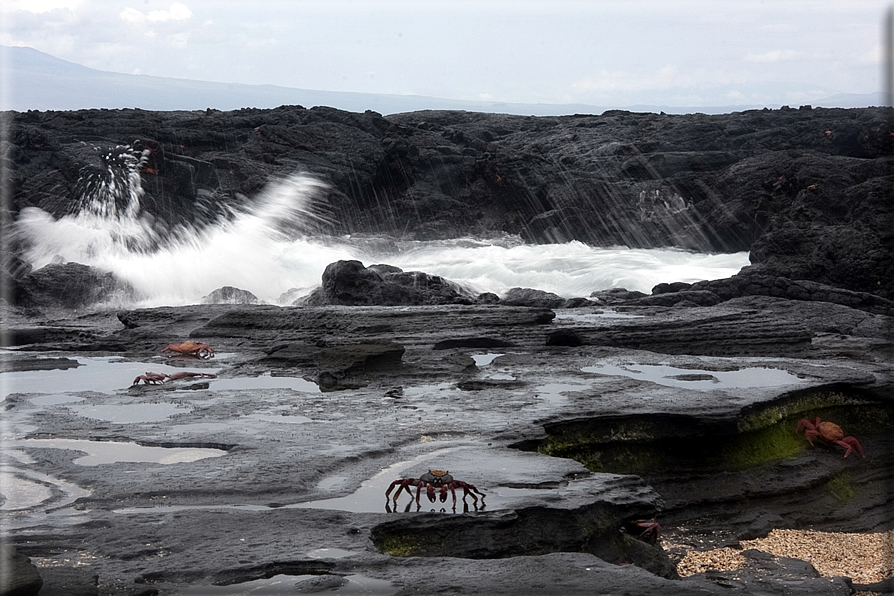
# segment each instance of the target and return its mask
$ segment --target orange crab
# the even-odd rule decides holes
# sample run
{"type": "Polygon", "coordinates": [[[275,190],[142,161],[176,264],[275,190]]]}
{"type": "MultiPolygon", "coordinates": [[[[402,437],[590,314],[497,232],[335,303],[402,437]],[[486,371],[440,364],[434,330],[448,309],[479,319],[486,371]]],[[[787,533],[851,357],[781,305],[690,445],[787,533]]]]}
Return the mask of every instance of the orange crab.
{"type": "Polygon", "coordinates": [[[215,351],[210,345],[203,343],[199,343],[192,341],[187,341],[179,344],[170,344],[163,349],[161,353],[169,352],[173,352],[172,356],[179,357],[191,357],[205,359],[209,359],[214,357],[215,351]]]}
{"type": "Polygon", "coordinates": [[[800,432],[803,428],[805,437],[810,445],[813,446],[812,437],[818,437],[827,442],[833,443],[843,447],[846,449],[844,457],[847,457],[852,451],[856,451],[862,458],[865,458],[865,454],[861,444],[854,436],[844,436],[844,433],[840,426],[832,422],[827,421],[823,421],[818,417],[813,421],[803,418],[797,423],[796,432],[800,432]]]}

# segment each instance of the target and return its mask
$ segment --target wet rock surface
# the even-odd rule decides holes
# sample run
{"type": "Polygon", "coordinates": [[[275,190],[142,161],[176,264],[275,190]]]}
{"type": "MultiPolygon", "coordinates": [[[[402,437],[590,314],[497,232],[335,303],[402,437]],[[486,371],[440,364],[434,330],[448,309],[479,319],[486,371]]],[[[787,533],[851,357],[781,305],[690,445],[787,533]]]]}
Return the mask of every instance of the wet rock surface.
{"type": "Polygon", "coordinates": [[[338,261],[327,266],[322,275],[322,284],[308,296],[298,300],[297,304],[308,306],[339,305],[354,306],[367,305],[390,306],[436,304],[469,304],[476,301],[474,297],[456,284],[442,278],[421,272],[405,272],[397,267],[383,264],[366,267],[359,260],[338,261]]]}
{"type": "Polygon", "coordinates": [[[4,569],[0,577],[0,594],[7,596],[35,596],[40,592],[43,581],[37,569],[27,557],[18,552],[13,548],[3,543],[0,547],[0,568],[4,569]]]}
{"type": "Polygon", "coordinates": [[[214,291],[205,297],[200,301],[204,304],[258,304],[260,301],[255,295],[248,291],[235,288],[231,286],[225,286],[214,291]]]}
{"type": "Polygon", "coordinates": [[[109,301],[115,297],[129,297],[133,294],[130,288],[110,273],[100,271],[80,263],[65,263],[63,264],[51,264],[29,273],[12,286],[14,302],[19,305],[32,308],[59,307],[77,309],[109,301]]]}
{"type": "Polygon", "coordinates": [[[808,564],[747,551],[744,569],[677,578],[673,566],[682,553],[661,547],[665,540],[699,550],[725,546],[781,528],[870,531],[889,528],[894,469],[891,317],[838,304],[763,296],[737,297],[712,306],[663,306],[636,304],[643,297],[615,295],[616,306],[563,309],[500,305],[278,307],[220,304],[88,313],[6,311],[17,350],[7,352],[3,473],[17,490],[4,495],[4,532],[12,546],[36,565],[48,593],[151,594],[278,582],[290,590],[346,589],[366,582],[384,593],[525,593],[564,594],[626,591],[639,594],[802,593],[849,594],[847,580],[819,578],[808,564]],[[457,503],[401,493],[396,503],[383,494],[393,480],[418,478],[429,470],[444,470],[486,494],[482,503],[457,493],[457,503]],[[818,417],[837,422],[866,449],[865,459],[821,440],[812,448],[795,430],[798,419],[818,417]],[[189,339],[211,344],[217,353],[210,360],[161,356],[164,345],[189,339]],[[205,372],[212,377],[130,386],[144,372],[205,372]],[[635,521],[654,519],[663,526],[657,545],[635,530],[635,521]],[[21,374],[61,375],[44,385],[21,374]]]}

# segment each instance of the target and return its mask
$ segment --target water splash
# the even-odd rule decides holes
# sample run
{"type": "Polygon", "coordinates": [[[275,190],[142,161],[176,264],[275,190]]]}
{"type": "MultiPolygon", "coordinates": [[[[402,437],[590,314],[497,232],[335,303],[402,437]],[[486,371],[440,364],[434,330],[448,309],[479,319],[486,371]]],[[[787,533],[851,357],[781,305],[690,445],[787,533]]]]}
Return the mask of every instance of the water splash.
{"type": "Polygon", "coordinates": [[[622,287],[649,293],[657,283],[679,281],[690,283],[701,280],[725,278],[733,275],[749,262],[747,253],[718,254],[697,253],[678,249],[632,249],[625,247],[596,248],[577,241],[558,244],[541,245],[462,239],[458,240],[418,243],[406,250],[383,256],[389,263],[407,270],[420,270],[447,278],[478,292],[487,291],[502,294],[514,287],[534,288],[552,292],[564,297],[585,297],[594,291],[622,287]]]}
{"type": "Polygon", "coordinates": [[[93,214],[101,218],[117,218],[132,219],[140,212],[140,201],[144,194],[141,182],[140,172],[147,162],[150,153],[149,148],[139,151],[128,145],[119,145],[100,154],[101,167],[87,166],[81,169],[74,193],[82,205],[81,211],[93,214]]]}
{"type": "Polygon", "coordinates": [[[106,161],[107,170],[90,170],[78,185],[84,192],[81,211],[56,219],[41,209],[30,207],[22,210],[15,227],[26,249],[23,257],[35,270],[51,263],[78,262],[110,273],[134,287],[142,305],[177,305],[195,303],[215,289],[228,285],[248,290],[270,302],[289,289],[302,288],[308,291],[318,284],[325,264],[352,256],[342,248],[327,246],[310,237],[302,235],[322,218],[313,204],[324,183],[308,175],[295,174],[268,184],[250,207],[202,227],[184,224],[165,227],[140,209],[141,187],[139,171],[144,159],[123,148],[106,161]]]}
{"type": "Polygon", "coordinates": [[[35,270],[50,263],[78,262],[113,274],[136,289],[138,306],[194,304],[218,288],[230,285],[253,293],[266,303],[286,303],[318,286],[325,266],[340,259],[358,259],[366,265],[381,263],[442,276],[477,292],[503,293],[513,287],[537,288],[568,297],[588,296],[593,291],[618,287],[649,292],[656,283],[729,277],[748,264],[747,253],[711,255],[671,249],[594,248],[579,242],[545,245],[527,245],[515,236],[484,240],[471,238],[426,242],[401,242],[390,239],[321,236],[317,231],[321,219],[318,199],[326,185],[311,175],[299,173],[271,182],[245,209],[230,211],[227,217],[200,227],[183,224],[167,227],[141,210],[142,188],[139,174],[147,155],[130,147],[118,147],[103,156],[103,167],[82,172],[80,211],[57,219],[34,206],[21,211],[16,230],[26,248],[24,258],[35,270]]]}

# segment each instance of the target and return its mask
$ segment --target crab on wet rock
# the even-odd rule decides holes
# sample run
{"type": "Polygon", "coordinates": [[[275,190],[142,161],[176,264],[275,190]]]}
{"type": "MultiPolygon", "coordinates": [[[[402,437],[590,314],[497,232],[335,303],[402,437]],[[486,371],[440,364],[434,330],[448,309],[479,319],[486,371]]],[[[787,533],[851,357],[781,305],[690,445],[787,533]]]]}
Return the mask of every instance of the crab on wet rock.
{"type": "Polygon", "coordinates": [[[173,357],[182,356],[206,359],[213,358],[215,354],[214,350],[210,345],[203,343],[198,343],[190,340],[179,344],[168,344],[162,351],[162,353],[170,352],[173,357]]]}
{"type": "Polygon", "coordinates": [[[836,444],[846,449],[843,457],[848,457],[852,451],[856,451],[861,457],[865,458],[865,454],[861,444],[854,436],[845,436],[843,431],[840,426],[832,422],[827,421],[823,421],[817,416],[814,421],[804,418],[797,423],[796,432],[800,432],[804,430],[805,437],[810,445],[814,447],[813,438],[816,437],[826,442],[836,444]]]}
{"type": "Polygon", "coordinates": [[[415,501],[419,505],[421,491],[425,487],[427,498],[434,503],[437,494],[441,502],[446,502],[448,491],[452,496],[454,506],[456,502],[456,494],[455,489],[463,489],[463,501],[470,495],[477,504],[479,494],[483,503],[485,495],[473,485],[456,479],[447,471],[439,470],[430,470],[418,478],[410,478],[398,479],[391,483],[385,493],[386,499],[388,499],[392,490],[397,487],[393,500],[395,504],[401,492],[405,490],[412,497],[411,487],[416,487],[415,501]]]}
{"type": "Polygon", "coordinates": [[[163,373],[148,372],[135,378],[132,385],[138,385],[141,381],[145,384],[149,385],[164,384],[170,381],[175,381],[190,378],[216,378],[215,374],[186,371],[182,371],[170,375],[163,373]]]}
{"type": "Polygon", "coordinates": [[[145,385],[154,384],[163,384],[169,375],[162,373],[148,372],[148,370],[145,374],[137,376],[131,385],[138,385],[142,381],[145,385]]]}

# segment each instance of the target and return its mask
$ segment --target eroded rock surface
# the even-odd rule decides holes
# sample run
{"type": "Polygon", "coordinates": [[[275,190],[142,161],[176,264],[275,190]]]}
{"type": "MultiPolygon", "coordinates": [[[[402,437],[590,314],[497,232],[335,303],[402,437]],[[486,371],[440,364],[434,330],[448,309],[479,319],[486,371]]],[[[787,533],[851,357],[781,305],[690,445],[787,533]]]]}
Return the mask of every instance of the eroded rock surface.
{"type": "Polygon", "coordinates": [[[890,525],[892,397],[890,317],[837,304],[752,296],[709,306],[627,306],[553,309],[495,305],[274,307],[261,305],[209,305],[93,313],[56,319],[12,316],[12,336],[37,341],[18,347],[23,359],[62,355],[82,365],[50,374],[85,373],[48,392],[10,376],[15,392],[4,400],[9,435],[2,454],[8,473],[33,492],[6,502],[10,542],[38,565],[46,585],[135,594],[241,582],[285,581],[307,587],[345,585],[358,577],[409,595],[422,583],[434,593],[509,593],[520,586],[544,585],[543,594],[585,593],[623,585],[643,594],[725,593],[731,585],[744,594],[802,588],[815,594],[847,594],[847,582],[818,577],[806,567],[754,555],[744,570],[671,579],[679,546],[713,549],[784,526],[870,532],[890,525]],[[431,501],[402,493],[395,504],[383,494],[393,480],[419,477],[430,469],[441,469],[483,491],[485,500],[431,501]],[[865,460],[821,441],[813,448],[794,429],[799,418],[816,416],[837,422],[863,444],[865,460]],[[166,358],[159,353],[166,344],[187,339],[209,343],[217,351],[213,359],[166,358]],[[202,371],[217,377],[130,387],[135,373],[202,371]],[[142,462],[127,460],[129,449],[198,450],[190,459],[142,462]],[[663,528],[657,547],[629,531],[634,521],[655,519],[663,528]],[[76,448],[102,452],[106,446],[119,461],[91,465],[76,448]],[[82,563],[74,576],[65,562],[76,554],[82,563]],[[50,440],[83,441],[53,447],[50,440]]]}

